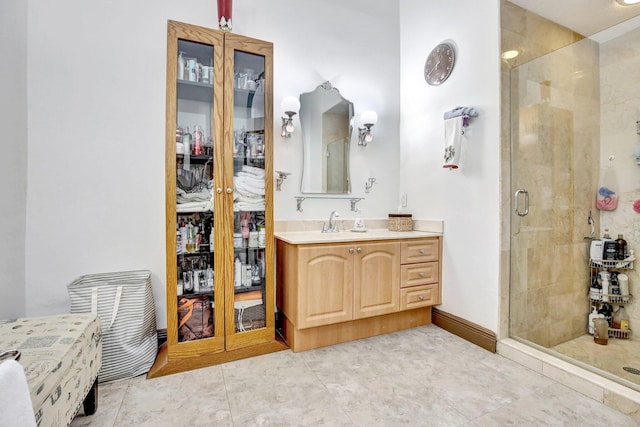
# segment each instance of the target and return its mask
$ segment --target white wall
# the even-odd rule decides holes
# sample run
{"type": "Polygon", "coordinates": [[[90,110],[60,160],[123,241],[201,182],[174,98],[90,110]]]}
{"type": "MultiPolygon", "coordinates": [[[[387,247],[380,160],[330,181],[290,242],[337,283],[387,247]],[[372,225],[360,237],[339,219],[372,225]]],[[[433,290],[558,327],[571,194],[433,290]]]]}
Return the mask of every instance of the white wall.
{"type": "MultiPolygon", "coordinates": [[[[165,327],[164,148],[166,21],[171,19],[215,28],[217,14],[214,0],[135,2],[66,0],[55,2],[33,1],[29,3],[27,35],[28,59],[28,182],[26,222],[26,315],[41,315],[68,312],[67,284],[84,274],[133,269],[151,269],[159,327],[165,327]]],[[[385,216],[397,202],[398,174],[399,97],[398,6],[393,2],[371,2],[364,0],[301,0],[296,2],[244,0],[235,2],[233,13],[234,32],[274,42],[275,169],[293,172],[275,198],[275,219],[325,218],[336,208],[346,217],[353,215],[346,201],[305,201],[303,213],[296,212],[294,196],[298,194],[302,156],[299,131],[289,141],[279,138],[279,103],[284,96],[306,92],[329,79],[355,105],[356,115],[369,108],[379,112],[379,123],[374,127],[375,141],[366,148],[352,148],[353,195],[364,195],[364,185],[370,170],[378,180],[371,193],[358,205],[366,216],[385,216]]],[[[0,68],[0,82],[14,76],[12,71],[0,68]]],[[[24,160],[15,164],[18,177],[26,169],[24,160]]],[[[7,120],[6,107],[2,104],[1,120],[7,120]]],[[[14,217],[2,215],[3,225],[14,217]]],[[[11,171],[3,172],[6,184],[11,171]]],[[[23,268],[17,265],[17,280],[23,268]]]]}
{"type": "Polygon", "coordinates": [[[407,211],[420,218],[443,219],[445,225],[443,259],[443,310],[495,331],[498,327],[499,223],[499,22],[499,1],[452,0],[436,4],[415,0],[400,0],[401,45],[400,192],[408,195],[407,211]],[[443,113],[457,106],[472,106],[478,110],[480,116],[473,119],[467,133],[468,139],[463,147],[460,169],[451,171],[442,168],[444,149],[444,130],[443,113]],[[427,86],[423,77],[423,68],[427,55],[434,46],[447,38],[456,42],[458,59],[450,79],[438,87],[427,86]]]}
{"type": "Polygon", "coordinates": [[[27,81],[26,77],[27,59],[26,53],[27,3],[22,0],[5,0],[0,3],[0,52],[2,56],[0,64],[0,146],[3,161],[0,170],[0,180],[3,184],[3,196],[0,202],[0,243],[0,319],[22,317],[25,313],[25,260],[26,183],[27,173],[27,81]]]}

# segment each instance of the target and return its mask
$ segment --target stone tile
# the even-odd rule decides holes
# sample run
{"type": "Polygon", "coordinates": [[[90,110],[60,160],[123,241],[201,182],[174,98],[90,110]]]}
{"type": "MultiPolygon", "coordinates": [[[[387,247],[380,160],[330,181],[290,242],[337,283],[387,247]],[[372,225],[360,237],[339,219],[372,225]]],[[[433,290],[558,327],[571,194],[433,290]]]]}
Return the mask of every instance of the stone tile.
{"type": "Polygon", "coordinates": [[[551,426],[602,426],[606,425],[627,426],[636,426],[637,422],[631,418],[578,393],[565,386],[558,384],[554,384],[535,393],[518,400],[510,405],[503,407],[474,420],[470,425],[479,426],[493,426],[497,425],[504,426],[512,425],[551,426]]]}
{"type": "Polygon", "coordinates": [[[102,427],[113,426],[119,411],[125,394],[130,384],[130,381],[116,381],[114,382],[99,384],[98,389],[98,409],[94,415],[89,416],[85,416],[82,407],[79,414],[71,423],[71,427],[83,427],[87,426],[102,427]]]}
{"type": "MultiPolygon", "coordinates": [[[[98,414],[90,417],[78,416],[71,426],[172,426],[180,425],[203,426],[305,425],[332,426],[474,426],[517,425],[638,425],[638,401],[621,398],[623,391],[603,396],[609,407],[578,392],[500,355],[488,352],[432,325],[407,330],[300,353],[285,351],[150,380],[143,376],[124,381],[101,385],[98,414]]],[[[551,356],[545,356],[537,366],[560,368],[549,361],[551,356]]]]}

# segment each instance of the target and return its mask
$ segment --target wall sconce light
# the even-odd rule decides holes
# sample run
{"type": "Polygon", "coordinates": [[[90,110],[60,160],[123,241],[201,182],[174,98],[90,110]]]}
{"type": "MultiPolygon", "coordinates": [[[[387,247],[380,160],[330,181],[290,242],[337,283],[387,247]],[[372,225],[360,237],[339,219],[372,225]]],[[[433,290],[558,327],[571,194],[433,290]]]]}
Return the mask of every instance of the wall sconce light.
{"type": "Polygon", "coordinates": [[[298,113],[300,107],[300,103],[297,97],[289,96],[282,99],[281,107],[284,112],[285,116],[282,117],[282,131],[281,136],[287,138],[291,137],[292,132],[294,131],[293,120],[293,116],[298,113]]]}
{"type": "Polygon", "coordinates": [[[359,138],[358,145],[363,146],[367,146],[373,139],[371,132],[371,127],[373,127],[377,122],[378,117],[376,112],[372,110],[367,110],[362,113],[360,117],[360,121],[364,127],[358,128],[359,132],[359,138]]]}
{"type": "Polygon", "coordinates": [[[634,5],[638,3],[640,3],[640,0],[616,0],[618,4],[619,4],[623,6],[629,6],[634,5]]]}

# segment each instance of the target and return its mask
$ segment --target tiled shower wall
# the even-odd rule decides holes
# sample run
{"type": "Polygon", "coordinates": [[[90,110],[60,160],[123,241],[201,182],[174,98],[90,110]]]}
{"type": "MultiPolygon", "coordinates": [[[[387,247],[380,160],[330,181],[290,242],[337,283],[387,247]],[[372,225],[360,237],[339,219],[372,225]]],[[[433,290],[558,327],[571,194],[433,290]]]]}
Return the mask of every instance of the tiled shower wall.
{"type": "MultiPolygon", "coordinates": [[[[622,234],[637,257],[640,257],[640,214],[634,211],[633,206],[640,198],[640,167],[637,163],[634,153],[640,145],[640,135],[637,134],[636,123],[640,118],[640,40],[640,29],[635,29],[623,35],[606,42],[601,43],[600,48],[601,140],[600,162],[604,167],[613,166],[620,196],[617,208],[613,211],[600,211],[600,232],[607,228],[612,237],[622,234]],[[609,161],[610,156],[614,157],[614,161],[609,161]]],[[[640,262],[635,262],[634,270],[628,271],[630,290],[631,294],[637,296],[625,308],[631,319],[631,330],[640,328],[640,270],[640,262]]],[[[632,335],[632,340],[640,337],[632,335]]]]}

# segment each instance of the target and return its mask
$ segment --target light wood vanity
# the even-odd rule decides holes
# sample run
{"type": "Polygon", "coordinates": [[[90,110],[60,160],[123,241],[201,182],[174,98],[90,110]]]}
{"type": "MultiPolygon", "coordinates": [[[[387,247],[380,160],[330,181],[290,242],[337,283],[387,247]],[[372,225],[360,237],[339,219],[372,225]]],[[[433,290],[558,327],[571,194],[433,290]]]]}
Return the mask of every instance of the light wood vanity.
{"type": "Polygon", "coordinates": [[[276,233],[277,291],[277,304],[282,316],[282,331],[291,349],[296,352],[409,328],[431,323],[431,307],[441,303],[441,263],[442,237],[439,233],[416,232],[393,232],[386,230],[371,230],[367,233],[353,233],[345,232],[330,234],[296,232],[276,233]]]}

